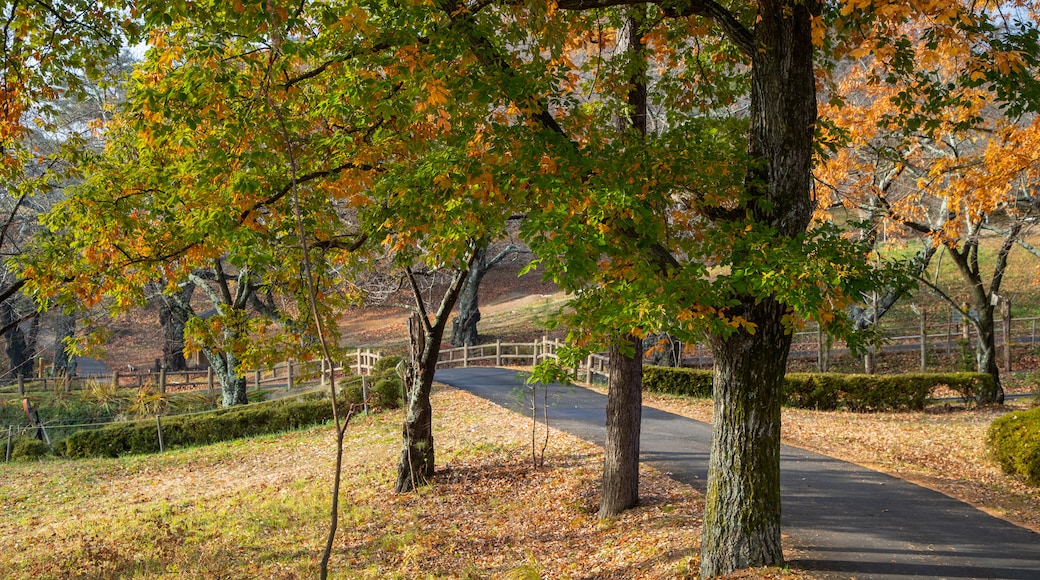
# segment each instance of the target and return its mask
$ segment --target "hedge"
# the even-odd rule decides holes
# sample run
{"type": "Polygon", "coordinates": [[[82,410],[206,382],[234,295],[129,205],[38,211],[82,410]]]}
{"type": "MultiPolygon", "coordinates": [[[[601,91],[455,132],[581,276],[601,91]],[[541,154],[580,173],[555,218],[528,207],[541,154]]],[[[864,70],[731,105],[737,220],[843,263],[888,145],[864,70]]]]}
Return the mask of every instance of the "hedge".
{"type": "MultiPolygon", "coordinates": [[[[166,448],[207,444],[239,438],[291,430],[320,424],[332,418],[331,404],[327,398],[307,401],[281,400],[236,407],[192,415],[171,416],[162,419],[162,431],[166,448]]],[[[102,456],[114,457],[129,454],[158,452],[159,446],[155,419],[114,424],[98,429],[73,433],[65,441],[65,454],[71,458],[102,456]]]]}
{"type": "Polygon", "coordinates": [[[712,394],[712,378],[713,374],[711,371],[682,368],[654,366],[645,366],[643,370],[643,386],[645,390],[652,393],[676,395],[698,398],[710,398],[712,394]]]}
{"type": "MultiPolygon", "coordinates": [[[[865,375],[826,373],[790,373],[784,379],[784,404],[788,406],[824,410],[880,411],[897,410],[922,410],[936,387],[946,386],[956,391],[966,398],[973,398],[981,389],[992,388],[992,376],[978,373],[951,373],[884,375],[865,375]]],[[[705,398],[711,397],[712,371],[649,366],[644,368],[644,388],[649,392],[705,398]]]]}
{"type": "Polygon", "coordinates": [[[987,444],[994,458],[1005,473],[1022,478],[1029,485],[1040,487],[1040,408],[1034,408],[1029,410],[1012,412],[992,422],[988,431],[987,444]]]}

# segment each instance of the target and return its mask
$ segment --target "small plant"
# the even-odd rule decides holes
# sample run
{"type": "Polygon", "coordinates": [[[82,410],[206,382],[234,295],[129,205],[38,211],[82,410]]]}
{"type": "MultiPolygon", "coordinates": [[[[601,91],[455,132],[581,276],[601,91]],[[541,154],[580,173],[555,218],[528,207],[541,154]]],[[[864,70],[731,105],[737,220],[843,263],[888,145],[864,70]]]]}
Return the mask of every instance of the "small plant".
{"type": "Polygon", "coordinates": [[[151,383],[145,383],[136,393],[127,408],[127,413],[132,416],[140,418],[149,417],[166,414],[169,407],[169,399],[166,394],[155,392],[155,386],[151,383]]]}
{"type": "Polygon", "coordinates": [[[125,396],[119,393],[118,386],[112,382],[105,382],[92,380],[87,383],[80,396],[81,400],[85,403],[95,406],[107,415],[116,415],[127,403],[125,396]]]}

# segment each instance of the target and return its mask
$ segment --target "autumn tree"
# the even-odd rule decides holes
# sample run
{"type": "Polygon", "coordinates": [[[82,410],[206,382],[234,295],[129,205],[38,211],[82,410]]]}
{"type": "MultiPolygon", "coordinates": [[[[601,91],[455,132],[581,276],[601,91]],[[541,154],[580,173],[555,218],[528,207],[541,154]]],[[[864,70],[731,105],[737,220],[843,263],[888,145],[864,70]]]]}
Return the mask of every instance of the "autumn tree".
{"type": "MultiPolygon", "coordinates": [[[[848,141],[816,171],[824,197],[865,214],[873,235],[887,223],[903,228],[904,234],[924,239],[914,269],[921,283],[948,301],[977,330],[976,369],[994,376],[995,390],[978,395],[982,402],[1003,402],[1003,392],[996,362],[995,311],[1009,253],[1023,233],[1024,220],[1032,213],[1037,161],[1032,144],[1037,132],[1027,93],[1017,102],[1008,102],[1005,83],[985,82],[987,66],[1008,74],[1030,70],[1032,57],[1021,51],[996,52],[988,64],[981,55],[947,39],[912,36],[913,22],[903,24],[903,34],[913,40],[904,46],[905,56],[925,65],[917,73],[941,89],[939,98],[915,97],[914,79],[901,77],[892,82],[880,82],[884,69],[892,66],[882,56],[864,55],[862,49],[854,50],[835,79],[821,113],[828,121],[828,128],[848,141]],[[962,285],[957,291],[941,287],[924,272],[929,261],[939,250],[953,260],[962,285]],[[980,244],[990,222],[1007,224],[990,266],[980,260],[980,244]]],[[[1012,23],[1013,17],[1005,14],[1002,20],[991,25],[1000,33],[1013,37],[1019,24],[1012,23]]],[[[874,318],[890,307],[898,293],[888,289],[874,318]]]]}

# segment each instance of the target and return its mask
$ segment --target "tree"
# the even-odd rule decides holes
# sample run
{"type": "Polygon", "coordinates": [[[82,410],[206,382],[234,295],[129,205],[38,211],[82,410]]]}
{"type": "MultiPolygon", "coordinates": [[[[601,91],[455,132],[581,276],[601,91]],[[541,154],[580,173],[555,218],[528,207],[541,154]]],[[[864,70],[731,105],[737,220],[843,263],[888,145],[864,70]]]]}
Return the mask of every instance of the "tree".
{"type": "MultiPolygon", "coordinates": [[[[411,491],[427,482],[435,474],[435,453],[432,428],[433,412],[430,397],[441,343],[450,313],[467,279],[467,268],[463,267],[453,271],[447,286],[442,293],[432,320],[417,279],[418,274],[409,266],[406,273],[414,301],[414,311],[409,320],[409,362],[405,378],[406,415],[403,428],[402,452],[398,467],[398,475],[394,491],[400,493],[411,491]]],[[[469,261],[470,265],[477,254],[475,250],[469,261]]]]}
{"type": "MultiPolygon", "coordinates": [[[[646,3],[648,59],[661,78],[650,82],[661,118],[650,139],[617,133],[615,121],[627,111],[628,80],[620,58],[600,58],[613,45],[625,0],[469,4],[440,0],[430,3],[312,5],[248,2],[232,7],[210,2],[150,6],[143,18],[155,28],[155,50],[139,74],[140,90],[128,117],[144,162],[132,181],[141,187],[110,189],[147,202],[134,218],[148,222],[112,253],[145,247],[148,260],[179,275],[228,251],[236,268],[254,267],[285,285],[303,278],[294,264],[314,262],[329,279],[361,258],[321,254],[372,239],[403,264],[458,265],[468,258],[472,240],[488,237],[519,206],[527,216],[524,233],[548,267],[573,290],[578,347],[608,343],[611,336],[666,330],[683,339],[707,332],[715,358],[715,424],[702,549],[702,576],[721,575],[739,567],[780,564],[779,431],[780,389],[792,330],[806,317],[845,327],[848,319],[833,316],[877,276],[864,264],[865,249],[824,226],[809,230],[814,203],[810,180],[817,132],[817,46],[822,59],[862,45],[915,83],[909,97],[942,101],[941,87],[904,48],[907,34],[931,35],[980,54],[971,72],[1000,87],[1009,102],[1036,88],[1028,66],[1004,72],[999,64],[1030,39],[1028,30],[994,39],[987,14],[953,4],[849,3],[836,8],[804,0],[765,0],[728,7],[712,1],[646,3]],[[921,26],[908,32],[889,26],[920,15],[921,26]],[[291,251],[289,238],[312,250],[291,251]]],[[[103,281],[114,290],[126,289],[125,277],[103,281]]]]}
{"type": "MultiPolygon", "coordinates": [[[[941,100],[909,99],[915,80],[878,83],[875,58],[864,56],[846,65],[831,89],[831,100],[820,109],[833,131],[846,135],[849,142],[817,170],[828,197],[867,214],[873,235],[887,222],[902,227],[906,233],[923,238],[923,248],[918,254],[914,270],[921,284],[932,289],[959,311],[977,330],[976,369],[993,375],[995,390],[978,394],[981,402],[1003,402],[1003,394],[996,360],[994,312],[1009,255],[1031,214],[1036,160],[1034,141],[1038,132],[1033,114],[1022,116],[1025,109],[1004,111],[1012,106],[1004,101],[1002,83],[979,83],[983,77],[977,53],[939,50],[940,45],[925,36],[905,45],[915,61],[934,63],[928,74],[929,82],[943,83],[941,100]],[[939,247],[952,258],[963,285],[958,291],[938,287],[923,274],[926,266],[939,247]],[[979,258],[979,241],[989,221],[1008,222],[988,275],[979,258]]],[[[1017,53],[996,54],[997,67],[1026,70],[1028,66],[1017,53]]],[[[878,316],[893,303],[900,292],[889,291],[881,301],[878,316]]],[[[1013,36],[1015,25],[1005,23],[999,30],[1013,36]]]]}
{"type": "MultiPolygon", "coordinates": [[[[1014,54],[1012,44],[1029,45],[1035,31],[1016,37],[993,35],[986,15],[956,4],[859,6],[850,4],[831,10],[818,3],[762,1],[730,10],[712,1],[665,5],[658,17],[662,27],[678,21],[695,26],[695,34],[671,32],[692,47],[710,23],[724,35],[731,55],[736,51],[750,73],[746,125],[701,113],[700,117],[675,115],[685,101],[672,93],[661,97],[669,122],[654,145],[660,147],[668,135],[682,135],[702,149],[696,156],[676,146],[648,159],[625,150],[627,175],[615,182],[614,196],[590,195],[597,202],[556,220],[534,249],[566,267],[572,280],[606,280],[599,257],[609,253],[615,273],[611,292],[623,292],[627,300],[579,297],[574,307],[598,323],[621,317],[616,309],[606,312],[598,303],[622,304],[643,310],[644,332],[654,318],[676,321],[670,330],[690,336],[695,328],[707,330],[716,363],[714,384],[715,420],[702,553],[702,576],[715,576],[740,567],[781,563],[778,454],[780,388],[792,330],[802,316],[849,328],[833,315],[862,290],[881,283],[865,266],[866,248],[843,242],[832,228],[810,228],[814,202],[810,179],[814,150],[828,142],[816,140],[817,119],[815,53],[822,46],[827,58],[839,59],[853,45],[875,51],[896,77],[917,80],[903,98],[924,107],[900,109],[900,117],[921,123],[935,115],[945,96],[940,82],[905,49],[907,37],[943,38],[942,51],[977,47],[971,72],[1001,88],[1003,98],[1029,98],[1036,87],[1023,67],[1008,71],[999,65],[1014,54]],[[736,154],[734,144],[741,134],[747,137],[745,155],[736,154]],[[654,200],[649,194],[657,188],[669,193],[654,200]],[[915,26],[910,31],[899,26],[913,17],[915,26]],[[631,195],[617,197],[628,183],[631,195]],[[724,155],[707,164],[717,151],[724,155]]],[[[594,174],[571,172],[572,183],[589,186],[608,173],[601,163],[594,174]]],[[[600,9],[628,2],[559,2],[564,10],[600,9]]],[[[671,69],[703,74],[694,57],[671,69]]],[[[592,156],[591,138],[582,133],[582,151],[592,156]]],[[[536,111],[549,132],[557,130],[543,115],[549,109],[536,111]]],[[[559,156],[572,164],[575,156],[559,156]]]]}
{"type": "Polygon", "coordinates": [[[508,257],[522,251],[516,244],[510,243],[496,251],[493,257],[488,257],[489,245],[478,247],[473,261],[473,265],[468,271],[467,278],[458,299],[457,315],[452,321],[452,329],[450,343],[458,347],[475,345],[479,343],[479,336],[477,325],[481,317],[479,306],[479,293],[480,285],[489,271],[508,257]]]}
{"type": "Polygon", "coordinates": [[[164,369],[175,371],[186,370],[188,365],[184,354],[185,340],[185,330],[190,316],[184,316],[190,309],[180,305],[190,306],[195,288],[195,283],[189,280],[186,284],[181,285],[168,297],[162,294],[162,288],[156,288],[152,293],[159,310],[159,320],[163,335],[163,341],[161,365],[164,369]]]}

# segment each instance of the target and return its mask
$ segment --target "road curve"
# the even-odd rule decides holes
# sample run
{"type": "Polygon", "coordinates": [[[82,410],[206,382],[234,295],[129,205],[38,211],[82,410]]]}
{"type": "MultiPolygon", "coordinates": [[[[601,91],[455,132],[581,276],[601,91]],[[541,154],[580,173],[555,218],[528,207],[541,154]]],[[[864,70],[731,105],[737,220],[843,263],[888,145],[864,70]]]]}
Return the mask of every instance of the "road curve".
{"type": "MultiPolygon", "coordinates": [[[[786,545],[801,554],[790,563],[819,577],[848,579],[957,578],[1040,580],[1040,535],[991,516],[964,503],[934,491],[859,466],[784,445],[781,453],[782,523],[786,545]]],[[[641,460],[683,482],[704,491],[710,444],[710,425],[644,406],[641,439],[641,460]]],[[[602,446],[605,430],[605,396],[589,389],[550,385],[550,425],[602,446]]],[[[435,380],[493,401],[504,407],[523,412],[523,405],[515,393],[524,384],[515,371],[495,368],[438,369],[435,380]]]]}

